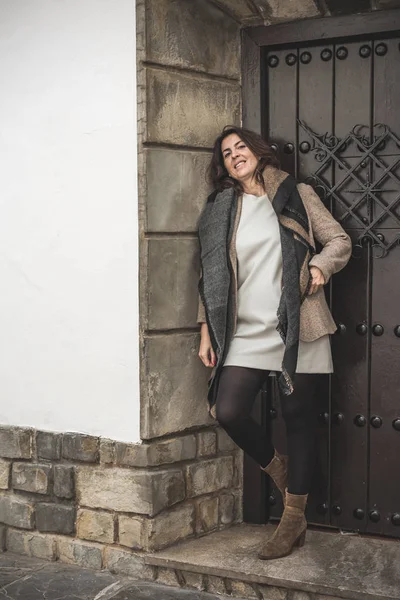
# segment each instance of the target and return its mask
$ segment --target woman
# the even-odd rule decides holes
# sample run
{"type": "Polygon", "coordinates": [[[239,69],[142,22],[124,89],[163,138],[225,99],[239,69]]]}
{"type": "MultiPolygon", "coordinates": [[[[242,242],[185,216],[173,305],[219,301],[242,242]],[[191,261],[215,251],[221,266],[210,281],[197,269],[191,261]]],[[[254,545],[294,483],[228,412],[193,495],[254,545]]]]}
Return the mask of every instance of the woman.
{"type": "Polygon", "coordinates": [[[344,267],[350,258],[351,244],[349,237],[331,215],[310,186],[297,183],[291,176],[280,170],[273,152],[258,134],[242,128],[228,126],[215,142],[209,173],[215,190],[209,197],[199,221],[199,234],[202,276],[199,285],[200,298],[198,320],[201,325],[200,358],[207,367],[214,367],[210,381],[208,398],[211,413],[236,443],[259,463],[261,468],[270,475],[283,496],[284,510],[279,526],[258,553],[262,560],[288,555],[295,545],[304,545],[307,523],[304,515],[314,464],[318,408],[316,398],[317,374],[333,372],[329,335],[337,329],[327,306],[323,289],[332,275],[344,267]],[[250,416],[256,395],[271,372],[277,372],[282,412],[287,432],[288,457],[281,455],[273,446],[265,431],[250,416]],[[315,248],[315,239],[323,246],[318,254],[315,248]]]}

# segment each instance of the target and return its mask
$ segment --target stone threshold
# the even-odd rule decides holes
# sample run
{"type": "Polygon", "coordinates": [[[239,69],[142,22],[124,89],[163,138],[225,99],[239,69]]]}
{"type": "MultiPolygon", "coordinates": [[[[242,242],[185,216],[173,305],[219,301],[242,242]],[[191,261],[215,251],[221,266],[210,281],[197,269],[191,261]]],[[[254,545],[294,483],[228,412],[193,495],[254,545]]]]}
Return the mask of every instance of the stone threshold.
{"type": "Polygon", "coordinates": [[[199,588],[215,593],[232,595],[238,597],[270,600],[400,600],[400,543],[396,540],[345,534],[335,531],[308,530],[305,547],[297,549],[289,556],[271,561],[262,561],[257,558],[257,550],[264,538],[272,534],[275,525],[260,525],[241,524],[199,538],[182,542],[163,550],[148,555],[145,560],[147,564],[156,566],[165,583],[185,587],[185,582],[197,576],[199,588]],[[201,587],[201,577],[206,584],[201,587]]]}

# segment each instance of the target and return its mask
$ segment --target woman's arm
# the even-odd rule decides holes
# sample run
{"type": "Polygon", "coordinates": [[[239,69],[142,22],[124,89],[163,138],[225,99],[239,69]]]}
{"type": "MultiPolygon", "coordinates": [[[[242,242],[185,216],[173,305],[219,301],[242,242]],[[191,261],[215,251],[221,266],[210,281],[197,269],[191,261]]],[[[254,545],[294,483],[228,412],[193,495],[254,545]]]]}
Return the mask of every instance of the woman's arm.
{"type": "Polygon", "coordinates": [[[352,250],[352,244],[350,238],[339,224],[325,207],[319,197],[310,185],[303,184],[299,184],[298,189],[308,214],[315,239],[322,244],[323,247],[320,253],[316,254],[310,261],[309,266],[318,268],[322,272],[326,285],[331,276],[342,269],[346,265],[350,258],[352,250]]]}

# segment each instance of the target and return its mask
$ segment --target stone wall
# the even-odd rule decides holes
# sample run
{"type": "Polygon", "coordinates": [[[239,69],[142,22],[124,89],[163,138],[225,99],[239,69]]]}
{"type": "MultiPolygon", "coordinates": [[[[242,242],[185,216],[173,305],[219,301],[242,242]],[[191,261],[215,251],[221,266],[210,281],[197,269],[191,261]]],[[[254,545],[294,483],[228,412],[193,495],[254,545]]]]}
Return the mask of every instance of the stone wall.
{"type": "Polygon", "coordinates": [[[28,429],[1,427],[0,433],[0,548],[50,560],[55,559],[97,569],[104,567],[125,572],[119,563],[131,565],[133,560],[140,563],[145,553],[163,548],[181,539],[199,536],[228,526],[241,520],[241,456],[223,430],[217,427],[207,428],[180,436],[142,444],[127,444],[75,433],[56,434],[28,429]]]}
{"type": "Polygon", "coordinates": [[[205,173],[214,139],[226,124],[240,122],[240,33],[238,24],[210,2],[203,0],[140,0],[137,5],[138,32],[139,111],[141,265],[140,276],[141,338],[142,348],[141,439],[150,439],[213,423],[207,412],[206,400],[208,371],[198,359],[199,329],[196,321],[198,279],[196,226],[198,217],[208,195],[205,173]]]}

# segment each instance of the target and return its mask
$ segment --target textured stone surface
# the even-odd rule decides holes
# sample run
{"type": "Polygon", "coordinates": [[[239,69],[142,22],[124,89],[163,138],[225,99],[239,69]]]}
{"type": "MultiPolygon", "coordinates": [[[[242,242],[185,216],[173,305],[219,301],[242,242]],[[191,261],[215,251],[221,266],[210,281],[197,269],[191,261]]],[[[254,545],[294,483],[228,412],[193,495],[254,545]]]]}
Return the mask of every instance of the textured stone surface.
{"type": "Polygon", "coordinates": [[[224,579],[222,577],[212,576],[211,575],[207,577],[207,591],[213,593],[220,594],[224,594],[227,592],[224,579]]]}
{"type": "Polygon", "coordinates": [[[186,470],[187,476],[187,491],[188,497],[193,497],[199,495],[205,494],[232,486],[233,474],[233,459],[230,455],[211,460],[204,461],[187,466],[186,470]]]}
{"type": "Polygon", "coordinates": [[[100,508],[124,512],[133,512],[152,515],[167,507],[172,505],[182,500],[185,492],[183,475],[180,470],[160,471],[138,471],[119,468],[83,467],[77,468],[76,481],[78,498],[81,505],[91,508],[100,508]]]}
{"type": "Polygon", "coordinates": [[[37,455],[39,459],[55,460],[59,460],[61,455],[61,434],[55,434],[50,432],[38,431],[36,435],[36,447],[37,455]]]}
{"type": "Polygon", "coordinates": [[[146,152],[147,178],[147,230],[154,232],[195,232],[200,213],[210,192],[210,186],[206,180],[206,170],[211,158],[211,154],[202,152],[182,151],[154,148],[148,148],[146,152]]]}
{"type": "MultiPolygon", "coordinates": [[[[1,588],[0,597],[9,600],[89,600],[98,599],[111,600],[110,589],[115,591],[115,596],[119,590],[126,587],[114,576],[107,572],[100,573],[95,571],[56,562],[45,562],[44,560],[15,554],[7,552],[0,558],[0,584],[1,588]]],[[[131,600],[135,596],[129,596],[126,600],[131,600]]],[[[136,596],[136,600],[143,598],[136,596]]],[[[159,597],[158,600],[166,600],[159,597]]]]}
{"type": "Polygon", "coordinates": [[[63,534],[73,534],[75,527],[75,520],[76,510],[74,506],[68,506],[59,504],[47,503],[38,503],[36,506],[36,526],[39,531],[44,532],[53,532],[63,534]]]}
{"type": "Polygon", "coordinates": [[[12,485],[14,489],[32,492],[40,494],[45,494],[49,493],[50,484],[51,466],[44,464],[18,463],[13,463],[12,470],[12,485]]]}
{"type": "Polygon", "coordinates": [[[199,271],[198,260],[199,247],[197,239],[185,239],[180,237],[176,239],[153,239],[148,240],[148,318],[148,329],[173,329],[197,326],[198,290],[199,271]],[[164,293],[168,288],[168,294],[164,293]]]}
{"type": "Polygon", "coordinates": [[[118,519],[119,543],[124,546],[137,550],[143,549],[146,545],[148,520],[146,518],[138,516],[132,516],[120,515],[118,519]]]}
{"type": "Polygon", "coordinates": [[[9,529],[7,532],[7,549],[8,551],[26,555],[51,561],[56,559],[56,540],[55,536],[45,535],[35,532],[28,532],[9,529]]]}
{"type": "Polygon", "coordinates": [[[141,435],[145,438],[159,436],[180,431],[190,427],[215,422],[207,413],[207,380],[210,374],[198,358],[199,335],[195,334],[174,334],[145,339],[144,353],[146,364],[146,376],[142,385],[147,397],[142,400],[142,428],[141,435]]]}
{"type": "Polygon", "coordinates": [[[77,516],[77,536],[83,539],[105,543],[113,543],[114,539],[114,519],[111,513],[100,512],[83,509],[78,511],[77,516]]]}
{"type": "Polygon", "coordinates": [[[194,534],[195,510],[193,504],[185,504],[169,511],[164,511],[153,519],[148,521],[146,549],[153,550],[159,549],[174,543],[179,540],[186,538],[194,534]]]}
{"type": "Polygon", "coordinates": [[[233,451],[237,449],[237,445],[235,443],[226,432],[225,430],[218,426],[217,431],[217,444],[218,452],[229,452],[233,451]]]}
{"type": "Polygon", "coordinates": [[[262,595],[263,600],[286,600],[288,597],[288,592],[286,589],[273,586],[269,586],[259,585],[258,588],[262,595]]]}
{"type": "Polygon", "coordinates": [[[218,508],[219,502],[218,497],[214,497],[210,498],[205,498],[199,501],[197,509],[196,531],[199,533],[203,533],[214,530],[218,527],[218,508]]]}
{"type": "Polygon", "coordinates": [[[147,4],[146,18],[147,38],[147,59],[159,63],[193,69],[231,77],[240,77],[240,67],[239,30],[237,23],[229,19],[215,7],[201,0],[191,0],[189,9],[186,0],[159,0],[147,4]],[[191,33],[183,36],[183,32],[191,33]],[[220,52],[223,47],[225,52],[220,52]]]}
{"type": "Polygon", "coordinates": [[[197,452],[198,457],[204,457],[213,456],[216,452],[217,445],[216,442],[216,431],[202,431],[197,434],[197,444],[198,454],[197,452]]]}
{"type": "Polygon", "coordinates": [[[220,523],[224,525],[229,524],[234,520],[234,516],[235,498],[233,494],[223,494],[219,496],[219,519],[220,523]]]}
{"type": "Polygon", "coordinates": [[[302,591],[295,591],[292,593],[292,597],[291,600],[314,600],[314,599],[308,592],[302,591]]]}
{"type": "Polygon", "coordinates": [[[25,529],[33,529],[34,525],[34,508],[31,503],[13,496],[4,496],[0,496],[0,523],[25,529]]]}
{"type": "Polygon", "coordinates": [[[400,589],[398,585],[400,574],[400,545],[395,542],[369,537],[343,535],[339,533],[308,530],[305,546],[297,549],[289,556],[266,563],[257,558],[257,550],[265,538],[270,536],[275,529],[273,525],[252,525],[244,524],[218,531],[194,540],[188,540],[147,557],[147,563],[182,571],[198,572],[257,585],[266,600],[286,600],[286,591],[289,590],[287,598],[292,600],[293,591],[321,595],[335,598],[339,592],[341,597],[356,600],[381,600],[400,598],[400,589]]]}
{"type": "Polygon", "coordinates": [[[232,595],[237,598],[243,598],[250,599],[254,598],[257,599],[258,595],[254,586],[253,585],[242,581],[232,580],[230,584],[232,595]]]}
{"type": "Polygon", "coordinates": [[[97,462],[99,459],[99,438],[91,436],[75,433],[67,433],[63,435],[62,446],[62,456],[67,459],[85,462],[97,462]]]}
{"type": "Polygon", "coordinates": [[[101,438],[99,448],[99,457],[100,463],[107,464],[111,464],[115,462],[115,441],[109,439],[101,438]]]}
{"type": "Polygon", "coordinates": [[[99,545],[86,543],[80,540],[73,540],[68,538],[58,537],[57,539],[59,559],[62,562],[70,564],[75,564],[90,569],[100,570],[102,567],[102,557],[103,547],[99,545]]]}
{"type": "Polygon", "coordinates": [[[157,550],[167,546],[177,541],[188,537],[194,534],[195,509],[193,504],[189,503],[177,507],[163,512],[151,519],[140,517],[131,517],[123,515],[119,516],[119,543],[133,549],[157,550]]]}
{"type": "Polygon", "coordinates": [[[31,458],[32,450],[32,432],[27,429],[7,427],[0,427],[0,457],[7,458],[31,458]]]}
{"type": "Polygon", "coordinates": [[[149,443],[139,444],[126,444],[118,442],[115,443],[114,458],[115,463],[121,466],[134,466],[138,467],[151,466],[159,466],[159,465],[179,462],[185,460],[190,460],[194,458],[196,454],[196,442],[194,434],[187,435],[165,440],[155,440],[149,443]]]}
{"type": "Polygon", "coordinates": [[[11,463],[8,461],[0,459],[0,489],[8,489],[9,485],[10,473],[10,467],[11,463]]]}
{"type": "Polygon", "coordinates": [[[313,0],[268,0],[268,17],[273,19],[285,21],[318,16],[319,14],[316,4],[313,0]]]}
{"type": "Polygon", "coordinates": [[[187,588],[201,591],[205,589],[205,576],[199,573],[184,572],[182,573],[184,581],[184,586],[187,588]]]}
{"type": "MultiPolygon", "coordinates": [[[[244,21],[245,22],[254,18],[257,18],[257,20],[261,20],[259,14],[251,4],[242,0],[217,0],[217,4],[225,8],[236,18],[240,21],[244,21]]],[[[266,0],[258,0],[257,5],[264,6],[266,0]]]]}
{"type": "Polygon", "coordinates": [[[208,79],[202,76],[192,75],[147,68],[147,131],[146,142],[160,142],[190,146],[212,147],[215,138],[225,125],[229,123],[239,123],[240,89],[237,84],[208,79]]]}
{"type": "Polygon", "coordinates": [[[74,467],[65,465],[55,465],[53,473],[54,477],[54,482],[53,489],[54,493],[57,497],[69,499],[74,497],[74,467]]]}
{"type": "Polygon", "coordinates": [[[170,569],[164,568],[158,568],[157,571],[156,582],[163,585],[179,587],[179,583],[175,571],[170,569]]]}
{"type": "Polygon", "coordinates": [[[2,525],[0,525],[0,552],[3,552],[6,548],[6,527],[2,525]]]}
{"type": "Polygon", "coordinates": [[[111,573],[126,575],[139,579],[152,580],[154,577],[154,571],[152,567],[145,564],[143,556],[135,554],[109,546],[105,548],[104,555],[106,568],[111,571],[111,573]]]}

